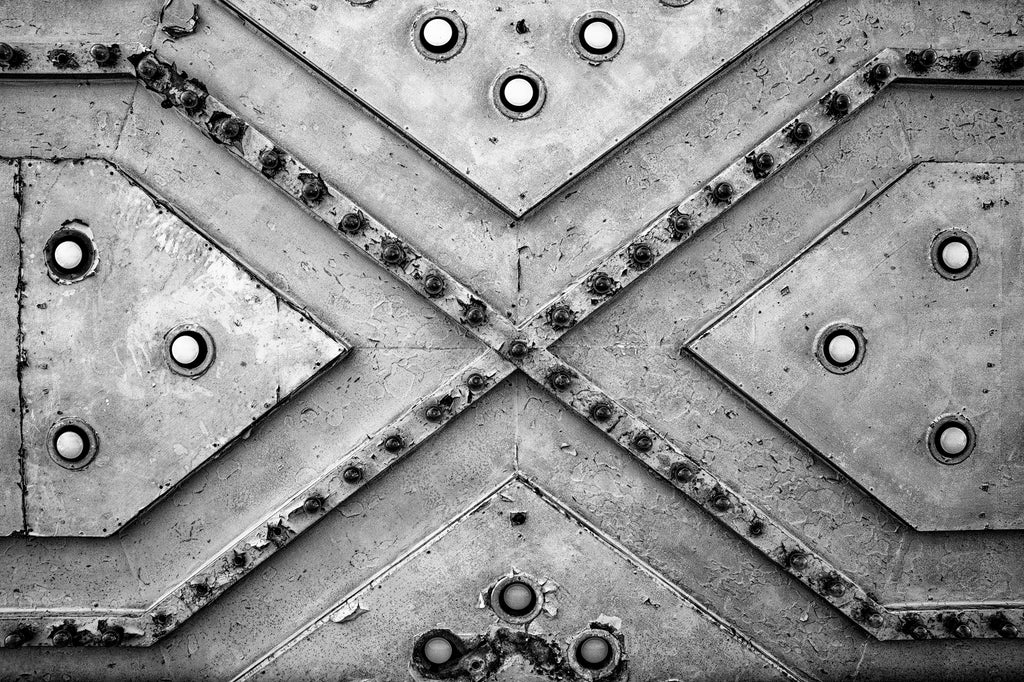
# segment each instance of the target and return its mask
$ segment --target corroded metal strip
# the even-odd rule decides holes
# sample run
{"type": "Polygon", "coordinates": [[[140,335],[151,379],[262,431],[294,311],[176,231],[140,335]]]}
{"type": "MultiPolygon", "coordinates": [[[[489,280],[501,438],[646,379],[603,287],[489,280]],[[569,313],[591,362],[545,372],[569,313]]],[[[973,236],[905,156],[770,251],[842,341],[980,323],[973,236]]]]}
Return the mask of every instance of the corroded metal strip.
{"type": "Polygon", "coordinates": [[[0,77],[5,78],[87,77],[91,78],[110,77],[134,77],[134,70],[125,57],[145,48],[137,43],[122,45],[115,42],[89,42],[59,43],[0,42],[0,77]]]}
{"type": "Polygon", "coordinates": [[[59,611],[47,608],[19,610],[0,609],[0,629],[9,636],[17,636],[17,646],[112,645],[102,639],[105,631],[120,632],[116,645],[149,646],[172,631],[332,510],[440,431],[457,416],[512,373],[513,367],[492,351],[486,351],[432,392],[423,397],[392,423],[336,461],[334,465],[270,513],[202,566],[186,580],[176,585],[146,609],[128,610],[59,611]],[[441,407],[437,421],[426,419],[424,413],[429,407],[441,407]],[[53,638],[57,632],[71,633],[71,639],[53,638]],[[483,376],[483,383],[468,382],[471,375],[483,376]],[[400,447],[395,447],[394,436],[400,437],[400,447]]]}
{"type": "Polygon", "coordinates": [[[654,219],[633,238],[543,307],[519,328],[531,342],[543,347],[551,345],[573,326],[600,309],[657,263],[675,250],[790,163],[894,82],[975,83],[1024,84],[1024,66],[1015,66],[1024,60],[1024,51],[981,56],[977,66],[968,68],[970,50],[904,50],[887,47],[775,132],[707,181],[703,187],[654,219]],[[600,273],[610,276],[614,282],[608,293],[593,289],[594,278],[600,273]],[[551,323],[558,309],[569,310],[569,326],[551,323]],[[649,257],[636,258],[642,244],[649,252],[649,257]],[[767,161],[763,154],[771,155],[771,164],[766,169],[760,161],[767,161]]]}

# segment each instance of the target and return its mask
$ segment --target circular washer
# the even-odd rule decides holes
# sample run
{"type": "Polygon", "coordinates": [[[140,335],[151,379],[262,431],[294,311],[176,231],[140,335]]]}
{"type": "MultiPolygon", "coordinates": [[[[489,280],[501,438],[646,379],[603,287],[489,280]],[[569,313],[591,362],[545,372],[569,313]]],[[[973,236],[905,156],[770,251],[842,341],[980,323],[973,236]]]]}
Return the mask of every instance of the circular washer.
{"type": "Polygon", "coordinates": [[[948,465],[954,465],[964,461],[972,454],[977,442],[977,436],[973,426],[967,418],[961,415],[947,414],[941,416],[932,422],[928,429],[926,437],[930,454],[938,462],[948,465]]]}
{"type": "Polygon", "coordinates": [[[820,364],[829,372],[841,375],[850,373],[859,367],[864,360],[867,344],[862,328],[848,323],[834,323],[827,326],[819,332],[814,341],[814,353],[820,364]]]}
{"type": "Polygon", "coordinates": [[[525,624],[535,619],[543,608],[544,598],[540,583],[531,576],[524,574],[517,574],[510,576],[506,576],[497,581],[489,591],[489,602],[492,609],[501,619],[514,624],[525,624]]]}
{"type": "Polygon", "coordinates": [[[87,278],[95,272],[98,262],[96,247],[90,231],[69,224],[60,228],[51,235],[44,246],[44,259],[50,279],[59,284],[72,284],[87,278]]]}
{"type": "Polygon", "coordinates": [[[442,629],[432,629],[419,636],[413,646],[413,657],[422,666],[432,672],[446,669],[456,664],[464,653],[464,646],[461,640],[451,631],[442,629]]]}
{"type": "Polygon", "coordinates": [[[94,429],[82,419],[75,417],[64,417],[53,423],[48,431],[47,438],[47,451],[52,460],[62,467],[71,470],[80,470],[86,467],[95,457],[99,448],[99,439],[94,429]],[[74,446],[72,450],[68,450],[68,446],[74,446]]]}
{"type": "Polygon", "coordinates": [[[600,62],[612,60],[618,55],[624,45],[624,30],[617,18],[607,12],[599,11],[593,11],[578,17],[572,26],[571,33],[572,45],[582,59],[592,62],[600,62]]]}
{"type": "Polygon", "coordinates": [[[495,81],[492,88],[492,95],[495,106],[503,115],[514,120],[521,120],[529,118],[537,114],[543,106],[546,99],[546,86],[540,76],[525,66],[520,66],[504,71],[495,81]]]}
{"type": "Polygon", "coordinates": [[[205,373],[211,365],[215,356],[215,345],[212,337],[206,329],[198,325],[185,323],[177,325],[167,332],[164,336],[164,354],[168,367],[175,373],[186,377],[197,378],[205,373]]]}
{"type": "Polygon", "coordinates": [[[622,658],[622,649],[620,641],[611,633],[605,630],[597,628],[592,628],[581,631],[573,638],[569,645],[566,658],[570,666],[582,680],[600,680],[612,674],[618,667],[622,658]]]}
{"type": "Polygon", "coordinates": [[[414,21],[412,29],[412,37],[413,43],[422,56],[433,61],[446,61],[457,55],[464,47],[466,39],[466,26],[460,17],[453,11],[441,9],[436,9],[422,14],[414,21]]]}
{"type": "Polygon", "coordinates": [[[974,239],[965,231],[958,229],[949,229],[938,233],[932,240],[930,251],[932,265],[938,274],[946,279],[955,281],[963,279],[969,276],[979,264],[978,248],[974,239]]]}

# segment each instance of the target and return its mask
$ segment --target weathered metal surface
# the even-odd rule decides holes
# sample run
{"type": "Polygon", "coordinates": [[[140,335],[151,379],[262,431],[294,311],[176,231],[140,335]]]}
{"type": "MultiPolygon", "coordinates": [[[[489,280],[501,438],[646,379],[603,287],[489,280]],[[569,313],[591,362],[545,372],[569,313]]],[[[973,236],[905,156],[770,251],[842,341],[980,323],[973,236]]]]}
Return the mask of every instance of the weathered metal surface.
{"type": "Polygon", "coordinates": [[[1013,198],[1021,192],[1021,167],[998,164],[926,164],[912,169],[739,305],[689,345],[689,349],[832,461],[903,519],[919,530],[1020,529],[1024,511],[1019,464],[1012,455],[1024,436],[1024,426],[1014,415],[1023,396],[1016,373],[1021,364],[1019,326],[1022,292],[1018,281],[1022,222],[1013,198]],[[830,371],[816,347],[837,321],[864,329],[849,371],[830,371]],[[975,433],[976,443],[951,443],[957,452],[930,453],[928,432],[932,422],[947,414],[962,415],[975,433]],[[963,280],[941,276],[941,240],[949,229],[955,242],[973,250],[978,266],[962,265],[963,280]]]}
{"type": "Polygon", "coordinates": [[[579,22],[595,8],[586,2],[521,2],[509,6],[480,1],[459,3],[456,14],[464,24],[464,44],[457,54],[439,62],[425,57],[415,46],[423,41],[415,30],[418,18],[433,8],[416,4],[392,9],[381,3],[310,3],[287,0],[268,2],[231,1],[227,3],[249,21],[422,146],[431,155],[518,217],[564,185],[711,75],[810,3],[802,0],[689,3],[685,6],[610,0],[600,8],[616,19],[622,32],[613,39],[621,48],[610,61],[596,60],[573,49],[579,22]],[[524,119],[493,101],[492,90],[519,67],[544,87],[547,96],[524,119]],[[448,121],[460,120],[461,135],[450,135],[448,121]]]}
{"type": "MultiPolygon", "coordinates": [[[[153,649],[8,654],[12,670],[128,677],[233,677],[279,649],[285,633],[300,633],[390,565],[416,560],[421,543],[513,474],[540,485],[559,507],[740,632],[797,676],[828,678],[1012,677],[1019,673],[1020,565],[1016,531],[915,532],[805,443],[794,439],[679,349],[693,335],[914,163],[930,159],[988,163],[1020,159],[1019,71],[1011,67],[1020,19],[1011,2],[961,8],[941,1],[909,9],[879,3],[832,1],[787,26],[779,39],[764,43],[573,184],[570,190],[515,222],[321,79],[296,67],[294,56],[257,37],[219,3],[202,3],[200,30],[169,43],[163,31],[148,49],[217,98],[196,112],[160,78],[143,78],[158,99],[128,83],[84,84],[73,77],[4,87],[0,117],[12,123],[2,155],[109,155],[135,176],[159,183],[160,192],[289,293],[357,341],[354,359],[306,392],[118,534],[119,548],[104,539],[9,545],[18,589],[3,623],[34,627],[28,644],[49,644],[67,617],[96,636],[125,625],[124,644],[161,644],[153,649]],[[621,286],[611,296],[573,298],[594,272],[612,264],[621,286]],[[109,580],[53,568],[71,548],[108,569],[109,580]],[[95,138],[66,127],[53,113],[55,91],[97,132],[95,138]],[[666,236],[671,209],[681,204],[699,219],[683,240],[666,236]],[[271,141],[284,155],[286,173],[269,181],[257,154],[271,141]],[[780,161],[767,173],[750,171],[747,155],[768,145],[780,161]],[[238,144],[222,144],[219,112],[237,115],[243,125],[238,144]],[[352,208],[365,214],[369,231],[343,235],[337,225],[352,208]],[[306,168],[331,194],[320,204],[303,195],[306,168]],[[485,301],[486,321],[473,326],[459,302],[485,301]],[[922,71],[908,55],[936,47],[936,66],[922,71]],[[431,298],[427,269],[445,274],[445,294],[431,298]],[[792,122],[811,117],[812,135],[795,145],[792,122]],[[401,240],[408,262],[391,262],[385,240],[401,240]],[[478,390],[464,383],[473,366],[491,375],[478,390]],[[834,90],[852,95],[848,113],[831,108],[834,90]],[[765,533],[749,536],[750,513],[766,517],[765,533]],[[354,484],[343,473],[355,460],[369,473],[354,484]],[[648,259],[634,244],[647,235],[656,245],[648,259]],[[247,553],[245,569],[229,564],[239,546],[247,553]],[[885,60],[892,70],[881,79],[871,59],[885,60]],[[984,51],[976,67],[963,58],[972,48],[984,51]],[[830,575],[848,585],[837,597],[830,575]]],[[[80,42],[89,17],[17,5],[55,43],[80,42]]],[[[146,41],[158,9],[141,2],[107,21],[103,40],[146,41]]],[[[661,653],[631,648],[629,663],[653,677],[677,676],[661,653]]],[[[433,627],[435,604],[413,590],[399,618],[433,627]]],[[[391,633],[372,628],[362,642],[395,655],[391,633]]],[[[311,677],[332,676],[341,663],[309,660],[311,677]]],[[[413,642],[405,641],[403,663],[414,659],[413,642]]],[[[522,666],[505,670],[515,679],[528,675],[522,666]]]]}

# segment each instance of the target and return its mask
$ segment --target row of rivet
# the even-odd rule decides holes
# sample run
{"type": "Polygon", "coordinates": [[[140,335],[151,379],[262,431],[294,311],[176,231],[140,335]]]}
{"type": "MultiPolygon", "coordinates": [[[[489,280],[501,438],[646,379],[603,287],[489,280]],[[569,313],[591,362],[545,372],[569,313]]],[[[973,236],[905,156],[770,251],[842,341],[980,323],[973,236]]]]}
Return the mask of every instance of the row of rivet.
{"type": "MultiPolygon", "coordinates": [[[[27,76],[54,75],[131,75],[131,70],[122,58],[122,47],[116,43],[81,43],[53,45],[49,44],[24,44],[0,42],[0,75],[27,76]]],[[[140,46],[132,46],[132,49],[140,49],[140,46]]]]}
{"type": "Polygon", "coordinates": [[[880,91],[895,80],[927,77],[940,78],[951,73],[963,78],[1012,77],[1020,81],[1024,50],[1001,54],[991,59],[987,71],[980,68],[985,62],[978,51],[937,53],[931,49],[900,54],[893,50],[885,50],[844,80],[810,107],[727,167],[700,190],[655,220],[627,244],[608,257],[588,274],[569,287],[521,327],[532,343],[543,346],[552,344],[570,327],[594,313],[644,272],[726,211],[739,200],[804,152],[812,141],[818,139],[869,101],[880,91]],[[553,313],[557,309],[560,319],[572,321],[557,325],[553,313]],[[610,273],[619,273],[617,279],[610,273]]]}

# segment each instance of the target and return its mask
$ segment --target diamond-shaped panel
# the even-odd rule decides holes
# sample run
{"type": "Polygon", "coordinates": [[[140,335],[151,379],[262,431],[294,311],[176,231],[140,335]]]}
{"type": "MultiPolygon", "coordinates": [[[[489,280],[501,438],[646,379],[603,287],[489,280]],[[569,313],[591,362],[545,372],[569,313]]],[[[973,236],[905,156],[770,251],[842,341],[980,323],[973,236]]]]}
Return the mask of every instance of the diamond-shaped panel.
{"type": "Polygon", "coordinates": [[[23,367],[21,374],[27,527],[39,535],[105,535],[113,532],[250,426],[253,422],[347,351],[347,345],[332,338],[115,168],[100,160],[52,162],[31,160],[22,161],[23,212],[21,224],[24,295],[21,314],[23,367]],[[53,236],[71,231],[92,239],[83,243],[86,258],[94,247],[96,264],[80,273],[60,273],[60,261],[70,265],[82,253],[49,249],[53,236]],[[201,330],[207,334],[175,351],[189,366],[175,364],[169,354],[169,342],[177,338],[175,330],[201,330]],[[74,434],[59,447],[60,429],[55,424],[74,424],[85,431],[85,455],[74,434]],[[208,367],[187,355],[191,347],[209,360],[208,367]]]}
{"type": "MultiPolygon", "coordinates": [[[[1021,264],[1024,218],[1019,202],[1024,166],[998,164],[926,164],[916,167],[698,337],[689,348],[918,530],[1019,529],[1024,518],[1024,475],[1018,454],[1024,433],[1019,407],[1024,397],[1021,264]],[[977,264],[964,262],[958,273],[942,275],[933,255],[950,236],[964,245],[977,264]],[[958,443],[957,433],[947,434],[946,445],[957,452],[934,453],[929,441],[949,419],[965,423],[971,443],[958,443]],[[834,362],[821,356],[835,324],[852,332],[832,348],[834,362]]],[[[965,248],[956,245],[947,257],[954,266],[965,248]]]]}

